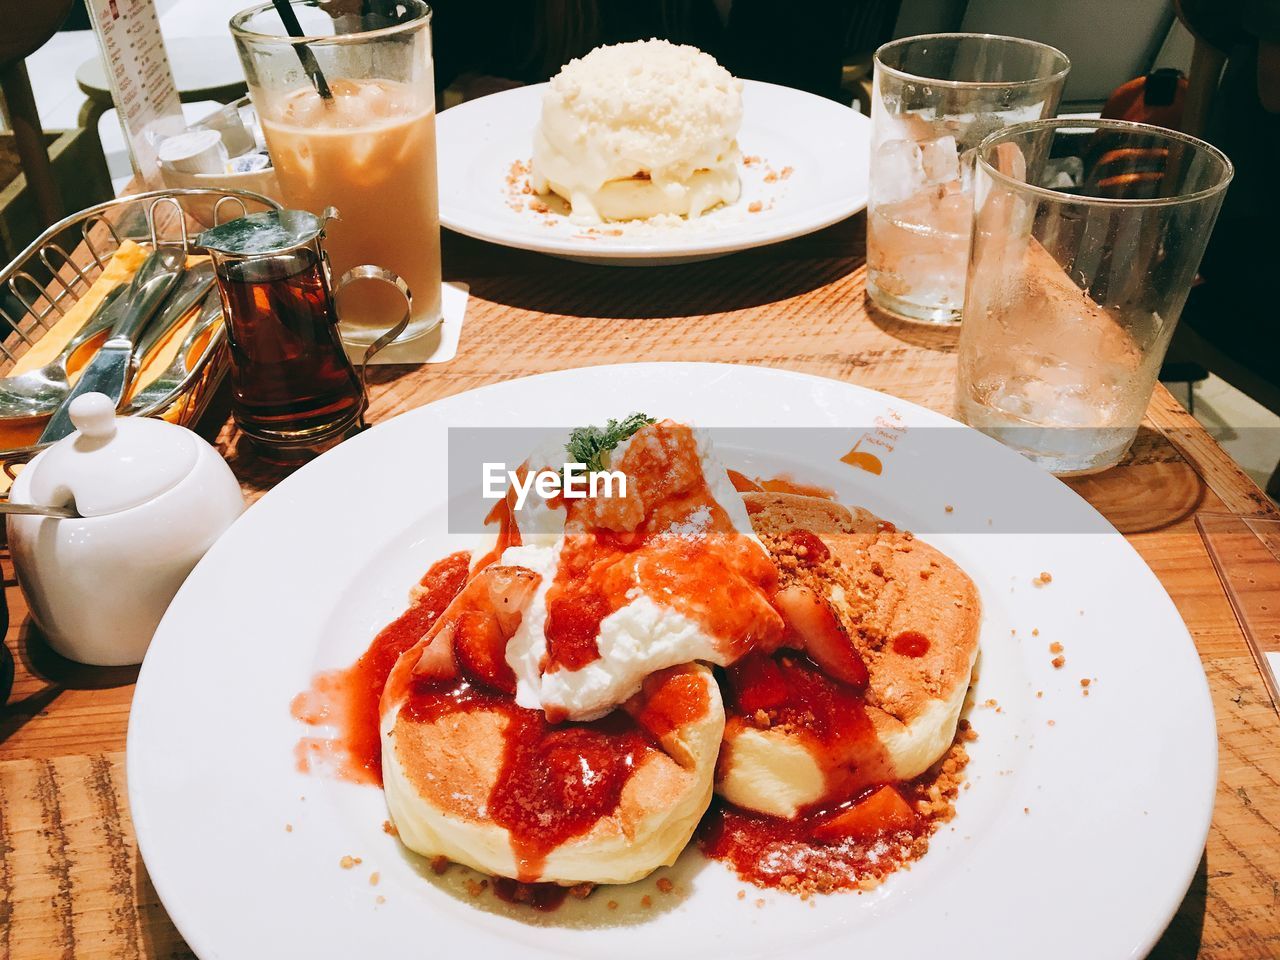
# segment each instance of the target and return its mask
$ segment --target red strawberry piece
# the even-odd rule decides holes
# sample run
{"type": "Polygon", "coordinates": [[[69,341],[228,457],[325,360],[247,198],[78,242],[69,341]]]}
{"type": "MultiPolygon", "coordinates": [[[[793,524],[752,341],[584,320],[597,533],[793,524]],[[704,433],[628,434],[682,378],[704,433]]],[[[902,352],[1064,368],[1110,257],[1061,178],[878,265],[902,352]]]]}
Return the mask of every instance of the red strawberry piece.
{"type": "Polygon", "coordinates": [[[830,556],[830,550],[818,536],[809,530],[801,528],[794,528],[787,533],[787,537],[798,548],[803,551],[803,557],[799,558],[801,563],[808,566],[815,566],[826,562],[830,556]]]}
{"type": "Polygon", "coordinates": [[[438,621],[430,640],[423,646],[418,660],[412,669],[412,675],[433,680],[450,679],[457,675],[454,652],[454,642],[457,625],[457,620],[438,621]]]}
{"type": "Polygon", "coordinates": [[[775,604],[808,655],[829,677],[859,688],[866,686],[869,678],[866,666],[844,629],[826,602],[805,585],[793,584],[780,591],[775,597],[775,604]]]}
{"type": "Polygon", "coordinates": [[[787,701],[790,691],[786,679],[778,665],[770,656],[758,653],[751,653],[732,665],[727,671],[739,710],[745,714],[752,714],[759,710],[767,710],[778,707],[787,701]]]}
{"type": "Polygon", "coordinates": [[[869,840],[886,833],[912,829],[916,823],[916,814],[908,803],[893,786],[885,785],[813,829],[813,837],[821,841],[833,842],[848,838],[859,840],[869,840]]]}
{"type": "Polygon", "coordinates": [[[506,640],[494,615],[484,611],[465,611],[458,616],[454,640],[454,654],[459,668],[470,678],[497,691],[513,694],[516,688],[516,677],[505,659],[506,640]]]}

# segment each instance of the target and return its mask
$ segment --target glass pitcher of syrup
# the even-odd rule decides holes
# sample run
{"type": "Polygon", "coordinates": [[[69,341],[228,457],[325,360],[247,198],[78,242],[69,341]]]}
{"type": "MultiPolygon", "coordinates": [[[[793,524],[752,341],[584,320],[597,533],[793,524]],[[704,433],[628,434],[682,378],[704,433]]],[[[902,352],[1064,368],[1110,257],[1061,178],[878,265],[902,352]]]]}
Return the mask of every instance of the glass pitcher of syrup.
{"type": "Polygon", "coordinates": [[[242,433],[267,453],[288,458],[318,453],[362,428],[367,399],[363,367],[374,354],[404,330],[412,313],[412,294],[403,280],[389,270],[369,264],[352,268],[333,284],[323,244],[325,222],[340,215],[331,207],[320,217],[300,209],[253,213],[202,232],[194,242],[211,255],[220,292],[230,351],[234,418],[242,433]],[[404,315],[366,350],[359,375],[345,352],[338,328],[338,294],[354,281],[380,281],[391,285],[404,297],[404,315]]]}

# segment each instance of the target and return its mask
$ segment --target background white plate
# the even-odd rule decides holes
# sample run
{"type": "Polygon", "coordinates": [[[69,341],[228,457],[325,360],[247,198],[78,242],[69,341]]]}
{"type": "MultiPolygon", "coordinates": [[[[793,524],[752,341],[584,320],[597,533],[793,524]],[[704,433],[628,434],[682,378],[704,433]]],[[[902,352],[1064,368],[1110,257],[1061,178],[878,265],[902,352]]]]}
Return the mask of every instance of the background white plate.
{"type": "Polygon", "coordinates": [[[1122,537],[1067,487],[992,440],[922,408],[847,384],[774,370],[711,364],[637,364],[566,371],[486,387],[417,409],[353,439],[288,478],[247,512],[201,562],[170,607],[141,670],[128,733],[128,783],[138,840],[152,880],[181,933],[201,957],[522,956],[626,957],[797,956],[1117,958],[1141,956],[1160,934],[1189,884],[1207,835],[1216,775],[1216,734],[1206,682],[1189,636],[1160,584],[1122,537]],[[789,442],[755,450],[728,444],[721,455],[750,471],[787,468],[920,533],[961,562],[983,592],[984,614],[969,788],[923,859],[870,894],[800,899],[748,889],[722,867],[689,850],[671,873],[680,892],[662,896],[648,879],[541,917],[459,892],[460,867],[439,878],[380,829],[386,814],[381,791],[298,773],[292,751],[304,729],[290,718],[288,703],[318,669],[349,664],[404,606],[407,591],[429,564],[454,546],[444,532],[446,439],[448,426],[570,426],[638,410],[715,427],[775,427],[789,442]],[[879,477],[852,469],[837,460],[876,419],[893,445],[879,477]],[[623,903],[604,926],[588,923],[608,897],[623,903]],[[1047,646],[1063,642],[1068,665],[1055,671],[1047,646]],[[363,858],[356,870],[338,867],[344,854],[363,858]],[[642,892],[653,895],[652,910],[635,907],[642,892]],[[1031,584],[1042,570],[1052,573],[1051,585],[1031,584]],[[1084,698],[1080,677],[1097,678],[1084,698]]]}
{"type": "Polygon", "coordinates": [[[793,88],[744,80],[744,118],[738,140],[744,156],[760,156],[764,163],[743,170],[743,196],[735,203],[671,230],[624,229],[624,235],[590,234],[561,216],[550,217],[509,207],[508,174],[513,161],[529,161],[546,84],[513,89],[464,103],[439,113],[437,125],[441,223],[452,230],[498,244],[594,262],[622,265],[656,265],[715,256],[805,235],[849,216],[866,207],[868,184],[870,121],[850,107],[793,88]],[[791,166],[792,175],[769,184],[762,181],[768,168],[779,172],[791,166]],[[747,209],[756,200],[764,207],[756,214],[747,209]]]}

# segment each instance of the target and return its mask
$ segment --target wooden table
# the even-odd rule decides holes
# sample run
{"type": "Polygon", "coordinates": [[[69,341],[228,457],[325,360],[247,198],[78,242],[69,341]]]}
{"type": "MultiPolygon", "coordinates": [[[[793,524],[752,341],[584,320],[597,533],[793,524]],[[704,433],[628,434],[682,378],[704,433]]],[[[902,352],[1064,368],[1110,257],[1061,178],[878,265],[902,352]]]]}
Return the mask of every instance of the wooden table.
{"type": "MultiPolygon", "coordinates": [[[[860,216],[805,239],[712,262],[662,269],[588,267],[448,237],[445,274],[472,285],[459,356],[443,366],[376,368],[370,419],[382,420],[427,402],[498,380],[572,367],[624,361],[729,361],[785,368],[855,382],[945,412],[951,407],[955,332],[900,323],[872,310],[864,299],[864,219],[860,216]]],[[[1220,737],[1220,780],[1211,837],[1189,894],[1153,957],[1276,958],[1280,950],[1280,725],[1192,519],[1197,510],[1229,511],[1242,516],[1275,516],[1275,508],[1166,390],[1158,388],[1134,450],[1122,466],[1072,485],[1122,530],[1164,583],[1194,636],[1211,686],[1220,737]]],[[[189,956],[158,901],[134,844],[124,785],[125,730],[136,669],[90,670],[52,655],[29,623],[6,558],[6,589],[14,619],[6,640],[20,661],[13,701],[0,718],[0,958],[189,956]]],[[[205,423],[253,498],[279,480],[282,473],[250,458],[219,411],[205,423]]]]}

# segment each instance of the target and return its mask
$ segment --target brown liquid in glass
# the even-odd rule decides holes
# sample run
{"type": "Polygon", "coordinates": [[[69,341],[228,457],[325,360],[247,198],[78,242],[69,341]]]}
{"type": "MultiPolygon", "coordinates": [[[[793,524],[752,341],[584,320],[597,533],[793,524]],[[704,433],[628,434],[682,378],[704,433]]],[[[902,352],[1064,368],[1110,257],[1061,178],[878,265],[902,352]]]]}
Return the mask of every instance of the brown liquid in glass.
{"type": "Polygon", "coordinates": [[[365,401],[359,380],[342,347],[332,301],[316,252],[304,248],[259,259],[224,261],[217,266],[228,325],[235,421],[247,434],[258,439],[294,441],[323,436],[345,422],[354,421],[365,401]]]}

